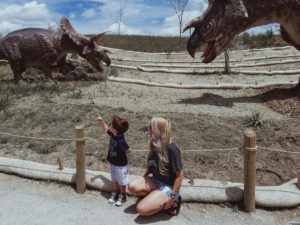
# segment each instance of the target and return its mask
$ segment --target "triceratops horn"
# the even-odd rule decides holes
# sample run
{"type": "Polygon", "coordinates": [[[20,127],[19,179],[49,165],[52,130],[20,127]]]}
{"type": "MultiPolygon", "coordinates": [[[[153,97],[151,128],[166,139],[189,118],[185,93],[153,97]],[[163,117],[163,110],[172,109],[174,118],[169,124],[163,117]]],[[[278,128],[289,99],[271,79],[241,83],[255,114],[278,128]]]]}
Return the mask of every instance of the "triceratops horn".
{"type": "Polygon", "coordinates": [[[107,53],[114,54],[112,52],[107,49],[104,49],[105,53],[107,53]]]}
{"type": "Polygon", "coordinates": [[[95,42],[99,39],[105,34],[111,31],[105,31],[107,32],[103,32],[95,35],[91,38],[91,41],[95,41],[95,42]]]}
{"type": "Polygon", "coordinates": [[[193,27],[195,27],[202,21],[202,17],[198,17],[192,20],[184,27],[183,32],[184,32],[189,29],[193,27]]]}
{"type": "Polygon", "coordinates": [[[62,17],[61,20],[61,26],[64,32],[78,45],[82,44],[81,43],[81,41],[82,39],[84,37],[78,34],[70,23],[68,19],[66,17],[62,17]]]}

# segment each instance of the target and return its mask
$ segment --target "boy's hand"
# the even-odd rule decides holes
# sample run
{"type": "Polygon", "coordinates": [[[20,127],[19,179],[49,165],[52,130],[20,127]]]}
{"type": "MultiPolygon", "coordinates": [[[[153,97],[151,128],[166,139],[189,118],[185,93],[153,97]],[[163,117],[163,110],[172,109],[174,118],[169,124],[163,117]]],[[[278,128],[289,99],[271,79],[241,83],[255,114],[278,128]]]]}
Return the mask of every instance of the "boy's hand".
{"type": "Polygon", "coordinates": [[[132,148],[130,148],[126,150],[125,153],[126,154],[130,154],[132,150],[130,149],[132,148]]]}
{"type": "Polygon", "coordinates": [[[100,115],[100,114],[97,113],[97,121],[105,132],[107,132],[108,128],[107,124],[105,123],[103,119],[100,115]]]}
{"type": "Polygon", "coordinates": [[[97,113],[97,120],[98,122],[102,122],[103,120],[104,119],[100,116],[101,115],[97,113]]]}

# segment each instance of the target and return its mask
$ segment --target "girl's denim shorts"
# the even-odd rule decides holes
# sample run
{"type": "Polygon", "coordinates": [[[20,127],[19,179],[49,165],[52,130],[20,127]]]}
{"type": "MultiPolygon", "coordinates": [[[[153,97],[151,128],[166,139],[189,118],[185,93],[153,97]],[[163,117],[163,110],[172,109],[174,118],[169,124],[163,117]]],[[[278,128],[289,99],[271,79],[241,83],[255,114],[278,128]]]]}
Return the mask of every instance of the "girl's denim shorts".
{"type": "MultiPolygon", "coordinates": [[[[158,189],[165,193],[165,194],[168,198],[170,196],[172,192],[173,186],[169,185],[166,184],[153,177],[150,177],[151,179],[154,183],[158,189]]],[[[179,189],[175,196],[174,201],[179,197],[180,193],[180,189],[179,189]]]]}

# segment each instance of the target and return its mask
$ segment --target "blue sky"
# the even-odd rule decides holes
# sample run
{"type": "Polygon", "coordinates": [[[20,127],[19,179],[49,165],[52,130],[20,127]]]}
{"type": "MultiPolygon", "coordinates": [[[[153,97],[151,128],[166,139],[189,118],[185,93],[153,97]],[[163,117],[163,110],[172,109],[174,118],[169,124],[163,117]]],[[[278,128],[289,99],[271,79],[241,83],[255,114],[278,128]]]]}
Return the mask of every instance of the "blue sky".
{"type": "MultiPolygon", "coordinates": [[[[5,35],[13,30],[29,27],[39,27],[46,28],[51,27],[56,28],[59,24],[61,16],[66,16],[77,31],[82,34],[92,34],[110,30],[113,33],[117,33],[116,17],[119,15],[120,9],[123,9],[123,22],[121,25],[121,34],[128,34],[156,35],[173,36],[177,36],[179,32],[177,16],[171,7],[168,0],[89,0],[82,1],[68,0],[38,0],[34,1],[28,0],[1,0],[0,5],[0,34],[5,35]]],[[[201,7],[202,0],[189,0],[185,10],[183,24],[200,15],[202,11],[207,6],[201,7]]],[[[250,32],[256,33],[265,31],[269,26],[254,28],[250,32]]]]}

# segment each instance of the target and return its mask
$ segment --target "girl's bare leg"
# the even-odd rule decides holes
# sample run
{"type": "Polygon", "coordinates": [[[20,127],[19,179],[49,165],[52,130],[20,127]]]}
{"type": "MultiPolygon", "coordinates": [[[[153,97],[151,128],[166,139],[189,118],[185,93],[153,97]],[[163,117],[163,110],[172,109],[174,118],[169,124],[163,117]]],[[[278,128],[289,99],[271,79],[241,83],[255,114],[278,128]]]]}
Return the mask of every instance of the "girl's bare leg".
{"type": "Polygon", "coordinates": [[[162,210],[164,207],[163,203],[169,198],[161,191],[159,190],[153,190],[152,192],[148,194],[145,198],[140,201],[137,206],[137,212],[142,216],[147,216],[152,215],[162,210]]]}
{"type": "Polygon", "coordinates": [[[132,193],[138,196],[145,196],[151,192],[152,191],[156,189],[156,186],[151,179],[152,178],[146,177],[141,177],[131,181],[128,185],[128,190],[132,193]]]}

